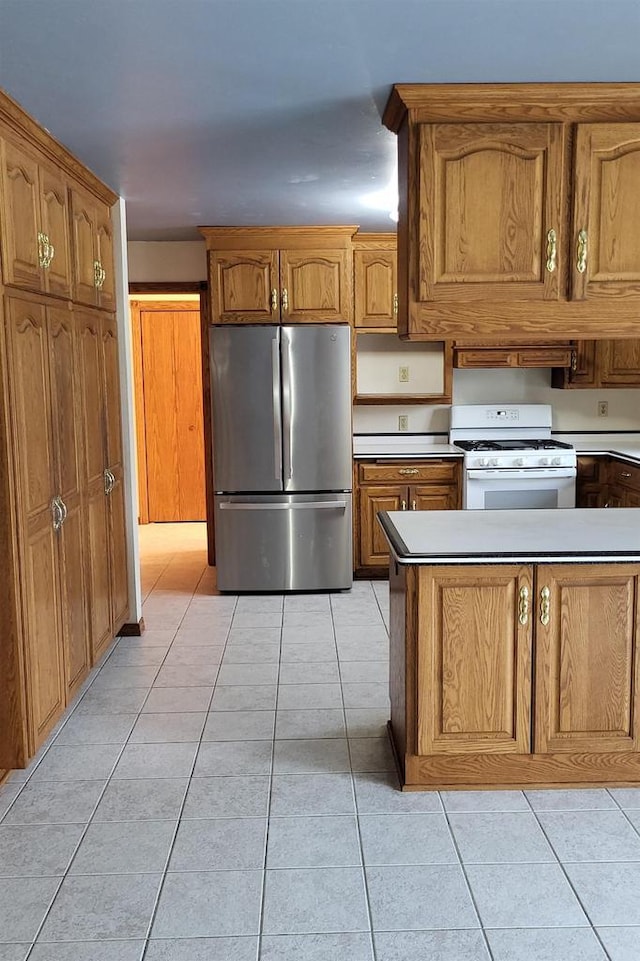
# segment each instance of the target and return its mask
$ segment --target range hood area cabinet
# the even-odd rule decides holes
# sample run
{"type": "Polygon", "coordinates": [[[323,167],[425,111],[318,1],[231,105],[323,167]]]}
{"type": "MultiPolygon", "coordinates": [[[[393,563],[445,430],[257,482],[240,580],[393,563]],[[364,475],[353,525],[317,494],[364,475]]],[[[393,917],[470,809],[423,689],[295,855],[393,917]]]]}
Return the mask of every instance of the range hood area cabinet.
{"type": "Polygon", "coordinates": [[[640,84],[604,84],[394,85],[382,122],[398,135],[399,179],[398,267],[398,332],[407,339],[500,342],[638,337],[640,297],[640,84]]]}

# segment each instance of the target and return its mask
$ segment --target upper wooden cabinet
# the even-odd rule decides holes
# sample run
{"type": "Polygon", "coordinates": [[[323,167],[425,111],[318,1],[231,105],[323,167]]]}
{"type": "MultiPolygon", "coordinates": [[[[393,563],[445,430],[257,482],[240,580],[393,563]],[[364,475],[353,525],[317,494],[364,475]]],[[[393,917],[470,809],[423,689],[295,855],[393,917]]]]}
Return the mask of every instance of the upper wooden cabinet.
{"type": "Polygon", "coordinates": [[[111,311],[115,309],[115,288],[112,227],[109,207],[87,191],[73,185],[71,193],[72,239],[74,289],[74,299],[81,303],[102,308],[111,311]]]}
{"type": "Polygon", "coordinates": [[[353,239],[354,292],[354,328],[386,330],[396,330],[398,309],[397,274],[397,243],[395,234],[358,234],[353,239]]]}
{"type": "Polygon", "coordinates": [[[576,343],[573,353],[573,362],[567,370],[553,370],[552,386],[562,388],[627,388],[640,386],[640,339],[620,339],[622,340],[582,341],[576,343]]]}
{"type": "Polygon", "coordinates": [[[67,182],[61,171],[20,144],[9,139],[0,140],[0,190],[3,227],[1,235],[3,277],[5,284],[64,297],[71,295],[71,281],[67,182]]]}
{"type": "Polygon", "coordinates": [[[212,312],[212,323],[251,323],[350,322],[352,318],[352,262],[351,239],[356,227],[262,228],[233,228],[200,228],[207,241],[212,312]]]}
{"type": "Polygon", "coordinates": [[[457,368],[509,368],[518,367],[535,368],[539,367],[552,368],[572,367],[575,355],[575,348],[569,343],[548,344],[541,343],[514,344],[510,345],[475,342],[454,343],[453,356],[453,366],[457,368]]]}
{"type": "Polygon", "coordinates": [[[636,227],[640,210],[640,84],[525,84],[517,85],[399,85],[393,88],[383,122],[399,136],[399,331],[403,336],[434,340],[483,338],[494,342],[529,339],[606,338],[635,336],[640,305],[640,241],[636,227]]]}

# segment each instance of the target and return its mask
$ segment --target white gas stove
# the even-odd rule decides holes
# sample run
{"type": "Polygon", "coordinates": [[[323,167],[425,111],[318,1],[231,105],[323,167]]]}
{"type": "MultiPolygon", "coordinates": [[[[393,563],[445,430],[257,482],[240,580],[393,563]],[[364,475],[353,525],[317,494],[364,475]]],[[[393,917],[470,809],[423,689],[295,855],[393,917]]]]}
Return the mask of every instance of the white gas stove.
{"type": "Polygon", "coordinates": [[[575,507],[576,452],[572,445],[551,439],[552,413],[550,405],[461,405],[452,407],[449,441],[464,451],[463,507],[467,509],[497,509],[575,507]]]}

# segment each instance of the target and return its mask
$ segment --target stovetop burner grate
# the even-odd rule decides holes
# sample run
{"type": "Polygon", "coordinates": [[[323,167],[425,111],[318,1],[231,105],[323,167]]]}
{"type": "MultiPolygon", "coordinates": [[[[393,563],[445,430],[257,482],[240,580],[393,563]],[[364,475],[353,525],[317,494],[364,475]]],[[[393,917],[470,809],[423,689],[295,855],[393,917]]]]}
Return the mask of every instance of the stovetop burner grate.
{"type": "Polygon", "coordinates": [[[512,439],[508,440],[457,440],[453,442],[465,451],[506,451],[549,450],[559,449],[572,450],[572,445],[563,442],[550,439],[512,439]]]}

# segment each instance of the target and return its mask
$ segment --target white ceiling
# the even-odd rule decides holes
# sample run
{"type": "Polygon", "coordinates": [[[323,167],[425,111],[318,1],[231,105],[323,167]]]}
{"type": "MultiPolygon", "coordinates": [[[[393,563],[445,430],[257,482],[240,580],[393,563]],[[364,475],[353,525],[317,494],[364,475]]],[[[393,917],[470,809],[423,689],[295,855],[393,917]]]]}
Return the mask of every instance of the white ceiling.
{"type": "Polygon", "coordinates": [[[362,197],[385,188],[394,174],[395,137],[381,126],[381,115],[393,82],[640,81],[640,0],[0,0],[0,85],[126,200],[130,240],[197,240],[197,225],[241,225],[354,223],[371,230],[393,230],[387,211],[367,208],[362,197]]]}

